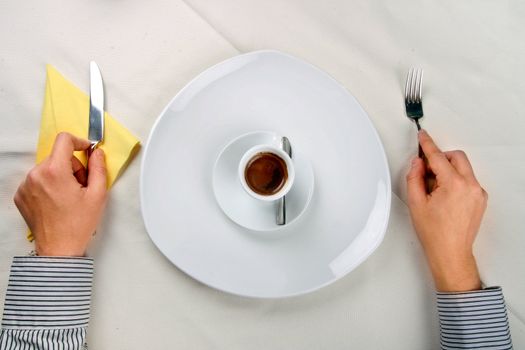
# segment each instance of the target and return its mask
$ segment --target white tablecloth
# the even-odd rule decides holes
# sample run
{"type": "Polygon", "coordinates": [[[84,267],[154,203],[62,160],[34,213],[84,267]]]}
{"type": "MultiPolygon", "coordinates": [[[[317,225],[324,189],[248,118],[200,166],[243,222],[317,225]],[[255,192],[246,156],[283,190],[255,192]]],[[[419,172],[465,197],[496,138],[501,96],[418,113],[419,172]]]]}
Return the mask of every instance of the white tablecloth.
{"type": "Polygon", "coordinates": [[[518,1],[429,1],[259,0],[71,1],[0,1],[0,233],[0,294],[5,291],[11,256],[28,252],[32,247],[25,239],[25,225],[11,200],[17,186],[33,163],[44,91],[45,63],[53,64],[79,87],[88,90],[88,60],[96,60],[103,72],[107,98],[107,110],[145,142],[151,126],[163,107],[191,78],[209,66],[237,54],[268,47],[291,53],[324,69],[347,87],[369,114],[384,143],[390,164],[394,193],[389,227],[383,244],[365,263],[337,283],[309,295],[282,300],[253,300],[228,295],[203,286],[182,273],[160,254],[148,237],[141,220],[138,190],[140,153],[111,191],[108,209],[89,253],[96,258],[95,286],[88,340],[92,349],[423,349],[439,347],[438,327],[431,277],[407,213],[404,177],[407,161],[416,151],[414,126],[404,116],[402,90],[407,69],[415,64],[425,69],[423,124],[444,149],[462,148],[468,153],[481,183],[490,194],[489,207],[475,247],[483,281],[488,285],[502,285],[505,291],[515,349],[525,347],[525,219],[525,171],[524,110],[525,82],[525,5],[518,1]]]}

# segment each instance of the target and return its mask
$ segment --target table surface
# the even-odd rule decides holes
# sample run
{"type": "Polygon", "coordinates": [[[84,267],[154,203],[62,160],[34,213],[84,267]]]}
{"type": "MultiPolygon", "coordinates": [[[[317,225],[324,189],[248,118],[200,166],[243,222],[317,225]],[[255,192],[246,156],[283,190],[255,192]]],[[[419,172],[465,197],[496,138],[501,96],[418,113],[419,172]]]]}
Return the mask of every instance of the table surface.
{"type": "Polygon", "coordinates": [[[393,187],[392,213],[384,242],[368,260],[341,280],[319,291],[304,296],[279,300],[254,300],[225,294],[201,285],[174,267],[153,245],[144,228],[140,212],[138,184],[141,152],[113,187],[106,213],[89,254],[96,258],[96,272],[88,341],[93,349],[175,348],[180,349],[350,349],[423,349],[439,347],[438,323],[432,282],[407,212],[404,178],[408,161],[416,152],[414,126],[406,120],[402,98],[405,75],[411,65],[425,68],[424,98],[425,116],[423,123],[443,149],[463,149],[469,155],[479,180],[490,195],[489,206],[475,246],[483,283],[504,287],[515,348],[525,347],[525,261],[524,247],[525,147],[525,118],[520,114],[525,94],[525,21],[525,3],[517,1],[372,1],[236,0],[88,1],[0,1],[0,101],[2,126],[0,136],[0,294],[5,290],[11,257],[31,251],[31,245],[25,241],[25,225],[11,199],[18,185],[34,161],[45,78],[45,64],[50,62],[79,87],[88,91],[88,62],[93,59],[102,67],[107,95],[107,110],[145,142],[152,124],[169,100],[194,76],[213,64],[243,52],[271,48],[290,53],[314,64],[335,77],[359,100],[378,130],[388,155],[393,187]]]}

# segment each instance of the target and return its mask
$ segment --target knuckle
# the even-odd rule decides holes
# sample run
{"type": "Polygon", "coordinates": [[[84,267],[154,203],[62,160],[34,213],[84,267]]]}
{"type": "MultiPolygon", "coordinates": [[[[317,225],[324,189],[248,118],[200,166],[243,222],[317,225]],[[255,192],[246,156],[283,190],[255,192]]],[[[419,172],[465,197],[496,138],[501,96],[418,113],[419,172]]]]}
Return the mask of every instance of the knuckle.
{"type": "Polygon", "coordinates": [[[27,175],[26,179],[28,184],[31,185],[39,183],[40,179],[40,172],[38,167],[33,167],[35,168],[31,169],[27,175]]]}
{"type": "Polygon", "coordinates": [[[455,150],[448,152],[451,154],[457,157],[464,158],[466,158],[466,153],[462,150],[461,150],[457,149],[459,150],[455,150]]]}
{"type": "Polygon", "coordinates": [[[475,183],[476,184],[471,185],[470,192],[475,198],[480,199],[485,199],[485,195],[484,192],[485,192],[481,186],[479,184],[475,183]]]}
{"type": "Polygon", "coordinates": [[[59,132],[56,137],[56,140],[68,139],[70,136],[70,134],[66,132],[62,131],[63,132],[59,132]]]}
{"type": "Polygon", "coordinates": [[[45,164],[47,165],[42,169],[44,173],[44,174],[47,178],[51,178],[57,176],[59,172],[60,169],[59,168],[55,163],[51,162],[49,164],[45,164]]]}
{"type": "Polygon", "coordinates": [[[49,164],[45,163],[47,164],[42,164],[38,170],[36,175],[35,182],[40,183],[44,180],[50,178],[54,176],[54,171],[53,167],[49,164]]]}
{"type": "Polygon", "coordinates": [[[20,193],[20,189],[18,190],[17,190],[13,197],[13,200],[16,206],[19,207],[22,202],[22,198],[20,193]]]}
{"type": "Polygon", "coordinates": [[[463,177],[459,176],[454,176],[452,182],[453,180],[454,185],[460,188],[468,188],[468,184],[466,180],[463,177]]]}
{"type": "Polygon", "coordinates": [[[482,188],[482,195],[485,202],[487,202],[489,198],[488,192],[482,188]]]}
{"type": "Polygon", "coordinates": [[[467,155],[464,151],[459,151],[458,156],[459,154],[459,158],[465,166],[470,166],[470,161],[467,155]]]}

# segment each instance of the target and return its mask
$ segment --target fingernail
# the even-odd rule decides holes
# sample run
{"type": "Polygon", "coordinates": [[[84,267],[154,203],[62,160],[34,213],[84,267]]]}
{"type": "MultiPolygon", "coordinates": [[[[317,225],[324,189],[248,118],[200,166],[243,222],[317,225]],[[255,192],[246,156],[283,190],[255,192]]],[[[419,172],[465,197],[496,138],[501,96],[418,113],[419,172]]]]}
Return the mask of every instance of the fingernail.
{"type": "Polygon", "coordinates": [[[427,135],[428,134],[425,129],[420,129],[419,133],[422,134],[427,135]]]}
{"type": "Polygon", "coordinates": [[[104,157],[104,152],[101,148],[97,148],[96,153],[97,151],[97,156],[100,157],[104,157]]]}
{"type": "Polygon", "coordinates": [[[411,161],[411,166],[412,168],[416,166],[417,164],[418,157],[413,157],[411,161]]]}

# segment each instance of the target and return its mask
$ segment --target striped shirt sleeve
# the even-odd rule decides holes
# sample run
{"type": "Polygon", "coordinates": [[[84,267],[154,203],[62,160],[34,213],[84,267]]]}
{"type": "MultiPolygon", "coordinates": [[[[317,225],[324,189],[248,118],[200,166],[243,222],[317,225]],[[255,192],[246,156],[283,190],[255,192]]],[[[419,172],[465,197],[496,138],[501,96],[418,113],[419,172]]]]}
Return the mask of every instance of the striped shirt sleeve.
{"type": "Polygon", "coordinates": [[[49,257],[26,256],[13,258],[5,300],[2,327],[0,334],[0,350],[29,349],[85,349],[86,329],[89,321],[93,271],[93,260],[88,258],[49,257]]]}
{"type": "Polygon", "coordinates": [[[501,287],[493,287],[482,290],[458,293],[451,293],[437,292],[438,310],[440,323],[441,349],[512,349],[512,345],[506,309],[501,287]]]}

